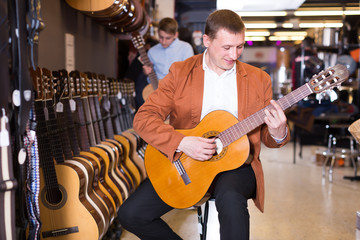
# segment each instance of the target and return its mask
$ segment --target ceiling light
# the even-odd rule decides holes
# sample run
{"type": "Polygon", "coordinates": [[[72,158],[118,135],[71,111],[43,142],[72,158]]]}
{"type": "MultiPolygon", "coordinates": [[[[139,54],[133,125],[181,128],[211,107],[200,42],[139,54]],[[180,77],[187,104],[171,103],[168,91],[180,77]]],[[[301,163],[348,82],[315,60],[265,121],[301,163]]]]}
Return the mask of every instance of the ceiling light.
{"type": "Polygon", "coordinates": [[[319,11],[306,11],[298,10],[300,11],[295,11],[294,14],[296,16],[333,16],[352,15],[360,15],[360,11],[358,10],[344,10],[346,11],[338,10],[319,11]]]}
{"type": "Polygon", "coordinates": [[[284,28],[293,28],[294,24],[292,23],[283,23],[282,26],[284,28]]]}
{"type": "Polygon", "coordinates": [[[276,23],[266,22],[268,23],[262,22],[258,22],[260,23],[245,23],[245,27],[248,29],[259,28],[266,29],[277,28],[277,24],[276,23]]]}
{"type": "Polygon", "coordinates": [[[287,12],[285,11],[271,11],[255,12],[247,12],[241,11],[243,12],[236,12],[239,16],[244,17],[249,17],[270,16],[287,16],[287,12]]]}
{"type": "Polygon", "coordinates": [[[263,36],[250,36],[246,37],[245,35],[245,41],[265,41],[266,38],[263,36]]]}
{"type": "Polygon", "coordinates": [[[273,35],[276,36],[306,36],[307,34],[307,32],[303,31],[290,31],[292,32],[286,31],[277,31],[279,32],[274,32],[273,35]]]}
{"type": "Polygon", "coordinates": [[[315,23],[301,23],[299,24],[300,28],[339,28],[343,26],[343,23],[323,23],[319,22],[321,23],[317,23],[313,22],[315,23]]]}
{"type": "Polygon", "coordinates": [[[270,36],[270,32],[268,31],[246,31],[245,33],[245,37],[252,36],[270,36]]]}
{"type": "Polygon", "coordinates": [[[343,15],[344,12],[342,11],[295,11],[294,14],[296,16],[339,16],[343,15]]]}
{"type": "Polygon", "coordinates": [[[304,36],[270,36],[269,39],[271,41],[291,41],[302,40],[306,37],[304,36]]]}
{"type": "Polygon", "coordinates": [[[238,1],[230,0],[218,0],[216,1],[217,7],[217,9],[230,9],[234,11],[268,11],[289,10],[293,10],[298,8],[306,1],[304,0],[279,0],[275,1],[263,0],[242,0],[238,1]]]}

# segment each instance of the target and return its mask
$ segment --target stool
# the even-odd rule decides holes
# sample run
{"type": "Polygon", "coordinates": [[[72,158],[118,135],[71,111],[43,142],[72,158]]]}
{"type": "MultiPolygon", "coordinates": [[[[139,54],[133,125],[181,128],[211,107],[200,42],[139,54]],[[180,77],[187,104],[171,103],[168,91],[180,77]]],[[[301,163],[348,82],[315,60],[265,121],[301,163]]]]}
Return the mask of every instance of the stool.
{"type": "Polygon", "coordinates": [[[198,226],[199,226],[198,230],[200,234],[200,240],[206,240],[207,228],[208,219],[209,213],[209,201],[213,201],[216,199],[212,198],[209,198],[204,204],[204,214],[202,211],[202,206],[197,207],[198,219],[198,226]]]}
{"type": "Polygon", "coordinates": [[[323,152],[323,154],[326,158],[323,164],[322,176],[326,178],[326,168],[329,161],[331,159],[330,165],[329,168],[329,177],[328,175],[329,182],[333,182],[333,168],[335,164],[335,160],[338,158],[348,159],[350,158],[352,162],[356,173],[357,171],[356,159],[358,155],[358,151],[354,149],[354,143],[355,139],[351,136],[336,136],[332,134],[329,134],[328,144],[327,151],[323,152]],[[337,149],[337,141],[341,139],[345,139],[349,140],[349,143],[350,149],[340,148],[342,149],[337,149]]]}

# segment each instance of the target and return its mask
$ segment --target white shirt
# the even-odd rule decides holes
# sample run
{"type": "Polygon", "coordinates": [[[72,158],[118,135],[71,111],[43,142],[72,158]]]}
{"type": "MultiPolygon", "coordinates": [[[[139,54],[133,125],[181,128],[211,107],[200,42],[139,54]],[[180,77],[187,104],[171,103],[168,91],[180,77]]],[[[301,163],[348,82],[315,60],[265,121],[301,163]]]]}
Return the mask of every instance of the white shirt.
{"type": "Polygon", "coordinates": [[[211,112],[217,110],[223,110],[227,111],[233,115],[237,118],[238,116],[238,99],[237,92],[236,69],[236,62],[231,69],[224,71],[220,76],[208,67],[205,61],[205,56],[207,53],[206,49],[203,58],[204,82],[203,102],[202,106],[201,119],[206,115],[211,112]]]}

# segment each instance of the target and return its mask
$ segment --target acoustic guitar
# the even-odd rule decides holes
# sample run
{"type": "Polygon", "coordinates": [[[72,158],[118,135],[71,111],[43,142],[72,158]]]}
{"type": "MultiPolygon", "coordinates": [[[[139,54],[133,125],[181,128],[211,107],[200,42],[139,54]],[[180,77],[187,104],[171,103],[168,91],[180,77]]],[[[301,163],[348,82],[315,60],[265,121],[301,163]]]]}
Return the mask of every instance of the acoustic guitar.
{"type": "Polygon", "coordinates": [[[36,88],[35,112],[36,112],[38,144],[40,163],[40,198],[39,203],[41,215],[40,219],[42,223],[40,239],[57,239],[60,235],[65,239],[99,239],[103,231],[104,226],[102,223],[100,214],[96,210],[84,196],[84,181],[80,180],[86,177],[81,175],[73,168],[65,163],[56,149],[61,149],[60,145],[55,143],[53,138],[48,136],[53,134],[52,129],[56,124],[54,115],[51,92],[49,89],[51,74],[48,69],[38,69],[32,74],[35,90],[36,88]]]}
{"type": "Polygon", "coordinates": [[[57,115],[56,113],[58,128],[58,130],[63,147],[63,151],[65,158],[65,162],[70,165],[79,172],[86,176],[85,181],[86,198],[90,199],[89,201],[93,203],[95,207],[99,209],[104,218],[103,219],[105,225],[104,232],[106,232],[112,219],[114,218],[114,210],[111,202],[105,194],[100,189],[98,182],[99,167],[91,160],[85,156],[81,156],[74,129],[74,124],[70,107],[70,96],[72,93],[69,84],[68,72],[64,69],[59,71],[53,71],[54,87],[56,89],[55,93],[57,115]]]}
{"type": "Polygon", "coordinates": [[[80,77],[80,72],[76,71],[69,72],[69,80],[74,89],[73,98],[71,99],[75,101],[75,111],[73,112],[74,122],[76,126],[76,130],[78,138],[78,142],[80,149],[80,155],[88,157],[98,166],[100,171],[99,176],[99,184],[100,188],[108,197],[112,203],[116,213],[122,203],[123,197],[119,189],[120,188],[114,181],[109,171],[110,159],[111,156],[104,150],[90,144],[90,137],[88,133],[89,128],[87,127],[87,123],[85,119],[85,114],[83,106],[83,102],[79,96],[83,97],[85,91],[83,81],[80,77]]]}
{"type": "MultiPolygon", "coordinates": [[[[182,153],[180,157],[173,162],[169,161],[167,157],[151,145],[148,145],[145,154],[145,165],[148,176],[157,193],[164,202],[175,208],[187,208],[193,206],[200,201],[204,197],[216,175],[222,172],[238,168],[245,162],[249,154],[249,142],[246,134],[264,123],[265,109],[271,109],[273,105],[269,105],[239,122],[233,115],[225,111],[218,110],[212,112],[205,116],[199,124],[194,129],[180,130],[176,130],[187,136],[199,136],[207,138],[216,138],[215,142],[217,146],[216,153],[209,161],[198,161],[191,158],[182,153]]],[[[277,103],[285,110],[302,99],[313,93],[319,93],[339,85],[348,78],[349,74],[345,66],[338,64],[314,76],[309,82],[278,100],[277,103]]]]}
{"type": "MultiPolygon", "coordinates": [[[[140,55],[141,60],[143,64],[144,65],[152,67],[152,64],[146,52],[145,46],[145,42],[142,36],[139,32],[136,31],[132,33],[132,37],[131,40],[134,46],[138,51],[140,55]]],[[[144,100],[146,100],[149,95],[155,90],[158,88],[158,79],[156,74],[153,69],[152,70],[148,76],[150,81],[150,85],[149,83],[143,90],[142,95],[144,100]]]]}

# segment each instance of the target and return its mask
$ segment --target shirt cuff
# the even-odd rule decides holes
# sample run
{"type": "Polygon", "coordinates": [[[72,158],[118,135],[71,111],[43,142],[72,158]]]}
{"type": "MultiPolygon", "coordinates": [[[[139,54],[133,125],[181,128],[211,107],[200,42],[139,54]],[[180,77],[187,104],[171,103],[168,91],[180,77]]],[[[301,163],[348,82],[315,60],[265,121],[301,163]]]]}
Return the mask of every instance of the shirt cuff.
{"type": "Polygon", "coordinates": [[[286,138],[288,133],[288,130],[286,126],[286,133],[284,137],[280,139],[275,137],[270,134],[273,139],[279,144],[283,142],[286,138]]]}

